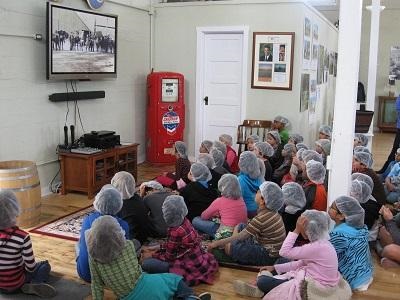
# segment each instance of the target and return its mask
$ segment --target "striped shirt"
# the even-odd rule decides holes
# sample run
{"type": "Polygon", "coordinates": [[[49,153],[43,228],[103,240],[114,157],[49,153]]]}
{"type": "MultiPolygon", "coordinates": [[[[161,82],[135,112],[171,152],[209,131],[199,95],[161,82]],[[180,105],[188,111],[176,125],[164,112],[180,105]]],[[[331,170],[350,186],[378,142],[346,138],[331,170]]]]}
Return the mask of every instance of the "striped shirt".
{"type": "Polygon", "coordinates": [[[258,213],[249,223],[245,229],[248,233],[254,237],[254,239],[268,251],[271,257],[279,257],[279,251],[286,237],[286,233],[284,224],[282,218],[279,213],[271,211],[267,209],[261,209],[258,213]]]}
{"type": "Polygon", "coordinates": [[[7,228],[0,231],[0,288],[7,290],[14,290],[22,286],[25,280],[25,270],[29,272],[33,272],[36,266],[30,237],[28,233],[16,227],[7,228]]]}

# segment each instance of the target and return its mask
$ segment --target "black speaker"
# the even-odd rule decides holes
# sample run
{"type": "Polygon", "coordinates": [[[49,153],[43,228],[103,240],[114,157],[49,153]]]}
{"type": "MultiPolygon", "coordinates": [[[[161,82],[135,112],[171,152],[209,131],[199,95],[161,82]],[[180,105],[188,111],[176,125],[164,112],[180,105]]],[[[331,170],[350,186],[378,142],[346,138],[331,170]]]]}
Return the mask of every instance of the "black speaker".
{"type": "Polygon", "coordinates": [[[49,95],[49,100],[53,102],[70,101],[81,100],[96,99],[105,98],[105,91],[88,91],[84,92],[80,92],[60,93],[56,93],[49,95]]]}

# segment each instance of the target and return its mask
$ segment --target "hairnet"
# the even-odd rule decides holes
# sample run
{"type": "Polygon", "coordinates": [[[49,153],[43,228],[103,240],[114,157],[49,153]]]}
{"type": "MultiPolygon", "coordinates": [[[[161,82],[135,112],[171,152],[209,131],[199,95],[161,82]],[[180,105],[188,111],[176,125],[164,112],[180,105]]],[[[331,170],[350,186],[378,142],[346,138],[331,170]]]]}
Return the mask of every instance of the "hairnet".
{"type": "Polygon", "coordinates": [[[215,148],[213,148],[210,153],[212,156],[214,160],[215,166],[218,167],[222,167],[225,161],[225,157],[221,151],[215,148]]]}
{"type": "Polygon", "coordinates": [[[201,147],[202,146],[209,152],[210,152],[213,145],[213,142],[209,140],[205,140],[201,143],[201,147]]]}
{"type": "Polygon", "coordinates": [[[351,196],[353,197],[361,203],[366,203],[370,198],[372,191],[371,187],[366,183],[362,181],[357,180],[353,180],[351,183],[350,197],[351,196]]]}
{"type": "Polygon", "coordinates": [[[289,139],[290,140],[291,140],[296,144],[303,142],[304,138],[300,134],[294,133],[295,134],[290,134],[289,139]]]}
{"type": "Polygon", "coordinates": [[[123,204],[122,197],[121,193],[110,184],[107,184],[102,187],[100,191],[96,194],[95,199],[93,205],[96,210],[102,214],[107,215],[116,215],[121,209],[123,204]]]}
{"type": "Polygon", "coordinates": [[[250,134],[252,135],[248,136],[246,140],[251,139],[253,140],[253,143],[256,143],[260,141],[260,137],[259,136],[255,134],[250,134]]]}
{"type": "Polygon", "coordinates": [[[85,232],[86,243],[89,255],[95,260],[105,264],[109,263],[116,258],[121,254],[124,248],[126,243],[125,234],[118,222],[114,217],[110,216],[101,216],[95,220],[92,224],[91,228],[85,232]]]}
{"type": "Polygon", "coordinates": [[[256,147],[263,157],[272,157],[274,153],[274,149],[273,148],[269,143],[265,142],[257,142],[256,144],[255,142],[255,147],[256,147]]]}
{"type": "Polygon", "coordinates": [[[362,145],[360,146],[367,146],[368,142],[368,140],[367,136],[364,136],[366,135],[360,133],[356,133],[355,135],[355,139],[362,145]]]}
{"type": "Polygon", "coordinates": [[[198,157],[198,162],[199,162],[205,165],[210,169],[213,169],[215,167],[215,163],[213,158],[211,154],[205,153],[200,153],[198,157]]]}
{"type": "Polygon", "coordinates": [[[257,158],[260,174],[258,177],[258,179],[262,182],[266,181],[265,180],[265,174],[266,170],[264,161],[260,158],[257,158]]]}
{"type": "Polygon", "coordinates": [[[213,145],[213,148],[215,148],[222,152],[223,156],[224,154],[224,160],[226,155],[227,150],[226,145],[223,143],[219,141],[215,141],[213,145]]]}
{"type": "Polygon", "coordinates": [[[283,205],[283,193],[281,189],[276,183],[268,181],[266,181],[261,184],[259,188],[262,196],[264,200],[266,208],[270,210],[275,211],[277,212],[283,205]]]}
{"type": "Polygon", "coordinates": [[[121,193],[122,197],[122,199],[128,199],[132,197],[134,195],[135,191],[136,183],[134,178],[133,175],[128,172],[124,171],[119,171],[121,172],[116,173],[111,180],[111,185],[112,185],[121,193]]]}
{"type": "Polygon", "coordinates": [[[269,130],[268,134],[271,135],[278,144],[281,144],[281,139],[278,131],[274,130],[270,131],[269,130]]]}
{"type": "Polygon", "coordinates": [[[211,180],[212,176],[208,167],[202,163],[193,163],[191,166],[190,171],[192,175],[194,181],[207,181],[211,180]]]}
{"type": "Polygon", "coordinates": [[[371,154],[370,150],[366,147],[364,146],[358,146],[354,147],[354,148],[353,152],[365,152],[371,154]]]}
{"type": "Polygon", "coordinates": [[[236,176],[232,174],[224,174],[220,179],[218,182],[218,189],[221,193],[222,196],[232,199],[240,199],[242,196],[239,182],[237,176],[236,176]]]}
{"type": "Polygon", "coordinates": [[[255,179],[259,177],[260,175],[260,168],[257,157],[256,156],[253,152],[249,151],[246,151],[242,152],[239,158],[239,162],[238,164],[241,172],[248,174],[250,178],[255,179]]]}
{"type": "Polygon", "coordinates": [[[309,149],[307,145],[303,143],[297,143],[296,146],[297,151],[299,151],[301,149],[307,150],[309,149]]]}
{"type": "Polygon", "coordinates": [[[181,141],[176,141],[175,143],[175,147],[176,151],[182,159],[183,158],[187,158],[187,148],[185,143],[181,141]]]}
{"type": "Polygon", "coordinates": [[[290,210],[286,212],[288,212],[293,214],[294,213],[299,210],[301,210],[305,207],[306,203],[306,199],[304,191],[302,187],[302,186],[295,182],[288,182],[290,183],[285,183],[282,187],[283,197],[283,201],[286,206],[285,211],[287,207],[290,210]]]}
{"type": "Polygon", "coordinates": [[[304,148],[300,148],[300,150],[299,148],[296,154],[296,158],[297,157],[299,161],[303,161],[303,159],[302,155],[305,150],[308,150],[304,148]]]}
{"type": "Polygon", "coordinates": [[[353,155],[354,158],[359,162],[364,165],[368,168],[370,168],[372,165],[372,157],[369,153],[363,152],[355,152],[353,155]]]}
{"type": "Polygon", "coordinates": [[[233,141],[232,136],[231,136],[227,134],[221,134],[219,137],[219,141],[223,142],[224,143],[230,145],[228,146],[232,146],[233,141]]]}
{"type": "Polygon", "coordinates": [[[312,160],[311,160],[306,163],[306,172],[308,177],[312,182],[317,184],[321,184],[324,182],[326,170],[322,163],[312,160]]]}
{"type": "Polygon", "coordinates": [[[315,210],[307,210],[301,214],[307,219],[305,227],[305,232],[307,235],[308,239],[312,242],[320,240],[329,240],[329,228],[330,220],[329,216],[326,212],[315,210]]]}
{"type": "Polygon", "coordinates": [[[336,206],[340,213],[344,215],[346,223],[354,227],[359,228],[363,227],[364,223],[364,218],[365,212],[358,201],[352,197],[346,196],[340,196],[335,200],[336,206]]]}
{"type": "Polygon", "coordinates": [[[279,115],[275,117],[274,120],[274,121],[279,122],[285,125],[287,125],[289,122],[287,118],[279,115]]]}
{"type": "Polygon", "coordinates": [[[297,151],[295,145],[293,144],[287,143],[289,144],[285,144],[282,151],[282,156],[287,157],[292,157],[296,152],[297,151]]]}
{"type": "Polygon", "coordinates": [[[331,141],[328,139],[320,139],[316,141],[315,144],[321,147],[323,151],[326,156],[330,155],[331,147],[331,141]]]}
{"type": "Polygon", "coordinates": [[[321,155],[317,152],[313,150],[304,150],[301,154],[303,163],[306,163],[311,160],[317,161],[321,163],[323,163],[323,159],[321,155]]]}
{"type": "Polygon", "coordinates": [[[15,193],[9,190],[0,190],[0,230],[15,226],[16,224],[16,219],[19,214],[20,210],[18,202],[15,193]]]}
{"type": "Polygon", "coordinates": [[[374,183],[372,179],[369,175],[362,173],[360,173],[356,172],[351,175],[351,179],[352,181],[356,180],[364,182],[370,186],[370,187],[372,191],[374,187],[374,183]]]}
{"type": "Polygon", "coordinates": [[[154,181],[150,181],[142,183],[143,186],[154,189],[155,190],[163,191],[164,189],[164,188],[159,182],[152,180],[154,181]]]}
{"type": "Polygon", "coordinates": [[[184,219],[188,212],[188,210],[183,197],[178,195],[171,195],[166,197],[164,202],[162,206],[162,210],[164,219],[168,227],[175,227],[181,225],[184,219]]]}
{"type": "Polygon", "coordinates": [[[331,135],[332,131],[330,126],[326,125],[321,125],[319,128],[319,133],[321,133],[330,137],[331,137],[331,135]]]}

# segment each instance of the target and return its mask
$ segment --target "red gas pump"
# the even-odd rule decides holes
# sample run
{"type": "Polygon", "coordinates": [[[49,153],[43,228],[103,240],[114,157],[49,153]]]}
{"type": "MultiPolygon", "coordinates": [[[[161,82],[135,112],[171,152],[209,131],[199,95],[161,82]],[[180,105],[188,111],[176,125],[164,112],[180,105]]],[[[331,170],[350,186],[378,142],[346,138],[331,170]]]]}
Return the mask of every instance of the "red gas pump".
{"type": "Polygon", "coordinates": [[[184,78],[182,74],[170,72],[153,72],[147,76],[148,97],[147,114],[147,142],[146,147],[147,161],[155,163],[169,163],[175,161],[174,152],[174,143],[179,140],[183,140],[183,135],[185,124],[184,86],[184,78]]]}

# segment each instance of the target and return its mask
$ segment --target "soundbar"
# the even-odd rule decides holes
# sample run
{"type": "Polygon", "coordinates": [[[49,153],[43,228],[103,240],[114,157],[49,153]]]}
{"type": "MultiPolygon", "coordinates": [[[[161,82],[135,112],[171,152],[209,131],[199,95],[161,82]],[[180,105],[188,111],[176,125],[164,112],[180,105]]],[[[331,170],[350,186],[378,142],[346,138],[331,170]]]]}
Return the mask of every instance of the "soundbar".
{"type": "Polygon", "coordinates": [[[56,93],[49,95],[49,100],[53,102],[70,101],[81,100],[96,99],[105,98],[105,91],[88,91],[84,92],[80,92],[60,93],[56,93]]]}

